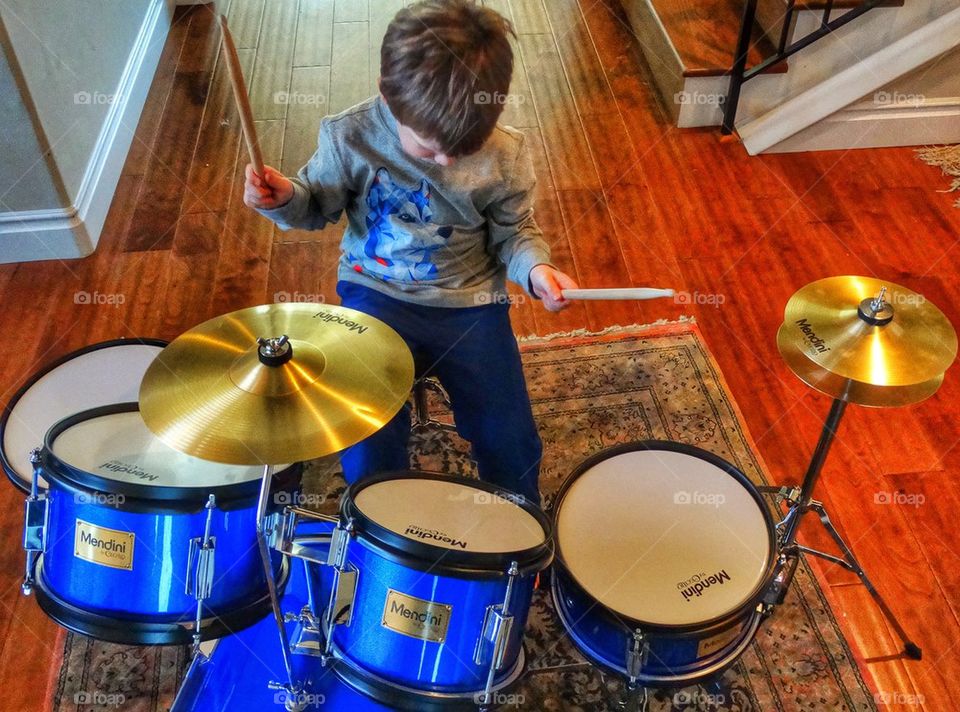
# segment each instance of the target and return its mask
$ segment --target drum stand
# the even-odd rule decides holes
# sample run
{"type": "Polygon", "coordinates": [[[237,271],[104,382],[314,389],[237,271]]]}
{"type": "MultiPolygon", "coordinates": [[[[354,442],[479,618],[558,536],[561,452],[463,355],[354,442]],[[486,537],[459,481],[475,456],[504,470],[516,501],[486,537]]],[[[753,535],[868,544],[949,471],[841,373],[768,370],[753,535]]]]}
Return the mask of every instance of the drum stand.
{"type": "Polygon", "coordinates": [[[292,655],[287,631],[274,575],[268,537],[271,533],[267,514],[270,494],[272,490],[273,474],[273,466],[265,465],[256,514],[258,548],[263,565],[273,614],[278,630],[287,682],[270,681],[269,687],[286,693],[285,707],[288,712],[301,712],[305,707],[305,698],[304,691],[294,678],[292,655]]]}
{"type": "Polygon", "coordinates": [[[800,554],[813,555],[840,566],[857,575],[877,603],[886,619],[904,644],[904,653],[909,659],[920,660],[922,656],[921,648],[911,640],[886,602],[874,586],[850,548],[833,524],[822,502],[813,499],[813,493],[821,475],[823,466],[835,437],[847,405],[845,400],[835,398],[801,487],[760,486],[761,493],[776,496],[778,511],[782,502],[787,503],[787,512],[777,526],[780,546],[779,565],[780,569],[766,603],[770,606],[782,603],[794,577],[800,554]],[[842,552],[843,558],[801,545],[796,540],[800,524],[804,516],[812,511],[817,514],[821,523],[842,552]]]}

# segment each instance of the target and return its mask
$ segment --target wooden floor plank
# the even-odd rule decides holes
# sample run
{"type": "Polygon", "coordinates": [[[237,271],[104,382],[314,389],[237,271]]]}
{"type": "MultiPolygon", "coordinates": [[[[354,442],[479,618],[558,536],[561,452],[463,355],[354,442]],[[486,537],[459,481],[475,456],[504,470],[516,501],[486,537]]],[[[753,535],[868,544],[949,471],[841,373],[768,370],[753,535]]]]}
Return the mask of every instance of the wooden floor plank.
{"type": "Polygon", "coordinates": [[[307,162],[317,149],[320,119],[328,114],[327,101],[330,94],[330,67],[298,67],[293,70],[291,86],[291,96],[297,99],[289,105],[283,142],[282,157],[279,166],[280,170],[289,175],[296,175],[297,171],[307,162]]]}
{"type": "Polygon", "coordinates": [[[265,5],[265,0],[236,0],[231,6],[227,14],[228,22],[235,45],[238,49],[254,49],[258,46],[265,5]]]}
{"type": "Polygon", "coordinates": [[[549,35],[531,34],[521,36],[520,41],[523,61],[531,87],[548,157],[557,189],[564,190],[590,188],[599,189],[600,182],[560,60],[553,38],[549,35]]]}
{"type": "Polygon", "coordinates": [[[268,3],[264,12],[253,75],[249,92],[253,114],[256,120],[285,119],[288,104],[286,96],[290,88],[298,15],[298,2],[291,0],[283,0],[279,2],[268,3]]]}
{"type": "Polygon", "coordinates": [[[330,66],[332,59],[334,0],[300,0],[300,5],[293,63],[295,67],[312,66],[330,66]]]}
{"type": "Polygon", "coordinates": [[[338,113],[362,101],[370,96],[370,55],[368,44],[369,22],[335,23],[333,46],[333,57],[331,69],[329,107],[330,113],[338,113]]]}

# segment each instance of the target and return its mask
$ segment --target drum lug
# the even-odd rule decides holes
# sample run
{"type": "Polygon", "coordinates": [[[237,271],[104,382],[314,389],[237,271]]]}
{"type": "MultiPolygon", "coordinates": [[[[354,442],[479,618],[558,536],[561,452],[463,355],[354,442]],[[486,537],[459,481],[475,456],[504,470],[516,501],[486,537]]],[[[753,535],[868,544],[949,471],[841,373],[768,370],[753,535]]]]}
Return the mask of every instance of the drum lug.
{"type": "Polygon", "coordinates": [[[343,569],[346,559],[346,552],[353,529],[353,520],[348,520],[346,527],[338,525],[333,531],[328,555],[327,564],[337,569],[343,569]]]}
{"type": "Polygon", "coordinates": [[[487,607],[480,638],[478,639],[474,655],[474,663],[481,666],[490,661],[496,670],[502,669],[507,645],[514,621],[514,615],[504,615],[502,605],[498,604],[487,607]]]}
{"type": "Polygon", "coordinates": [[[285,508],[283,512],[269,515],[265,518],[265,533],[268,545],[273,549],[281,553],[288,554],[294,538],[294,534],[297,522],[297,517],[289,508],[285,508]]]}
{"type": "Polygon", "coordinates": [[[334,578],[329,606],[326,613],[326,621],[328,634],[332,640],[332,631],[335,626],[340,625],[349,626],[352,621],[352,614],[358,579],[358,570],[351,566],[334,569],[334,578]]]}
{"type": "Polygon", "coordinates": [[[646,644],[644,633],[638,629],[633,632],[632,637],[627,641],[626,662],[626,670],[630,685],[635,685],[641,674],[643,669],[647,663],[649,655],[649,648],[646,644]]]}
{"type": "Polygon", "coordinates": [[[201,632],[203,609],[203,602],[211,596],[214,578],[215,554],[216,538],[211,534],[213,512],[216,507],[216,497],[210,494],[205,507],[207,513],[203,537],[197,537],[190,540],[188,556],[185,589],[185,593],[197,599],[197,606],[194,624],[193,649],[195,655],[200,653],[201,632]]]}
{"type": "Polygon", "coordinates": [[[39,493],[40,449],[34,449],[31,453],[30,460],[34,468],[31,492],[30,496],[25,500],[25,511],[23,544],[26,554],[25,574],[21,588],[23,595],[31,595],[33,587],[36,562],[39,554],[45,550],[47,528],[49,513],[49,506],[48,495],[39,493]]]}

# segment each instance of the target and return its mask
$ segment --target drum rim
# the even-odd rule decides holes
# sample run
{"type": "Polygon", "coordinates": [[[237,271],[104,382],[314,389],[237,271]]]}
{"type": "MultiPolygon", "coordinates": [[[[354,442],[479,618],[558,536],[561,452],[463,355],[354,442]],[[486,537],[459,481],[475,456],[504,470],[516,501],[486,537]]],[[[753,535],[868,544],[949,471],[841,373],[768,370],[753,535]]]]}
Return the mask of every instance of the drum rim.
{"type": "Polygon", "coordinates": [[[778,546],[774,519],[757,486],[737,467],[716,454],[693,445],[673,441],[650,439],[616,445],[593,454],[576,467],[560,487],[550,509],[550,514],[556,534],[556,565],[561,567],[575,585],[579,587],[598,606],[618,620],[626,621],[638,628],[646,631],[670,634],[693,632],[719,624],[757,606],[770,587],[776,574],[778,546]],[[561,550],[558,529],[560,509],[572,484],[588,470],[613,457],[632,452],[657,450],[675,452],[696,457],[716,466],[738,481],[756,502],[762,514],[768,532],[769,554],[765,571],[747,598],[737,606],[708,620],[685,624],[665,624],[635,618],[608,606],[591,594],[566,563],[561,550]]]}
{"type": "Polygon", "coordinates": [[[97,351],[122,346],[157,346],[163,349],[170,343],[162,339],[142,337],[121,337],[89,345],[63,355],[43,366],[29,377],[25,382],[10,398],[0,414],[0,463],[7,477],[17,488],[27,493],[31,490],[30,479],[21,480],[20,475],[9,460],[5,446],[5,437],[10,416],[22,397],[44,377],[72,360],[97,351]]]}
{"type": "Polygon", "coordinates": [[[418,470],[407,470],[373,474],[349,485],[342,495],[340,510],[342,520],[351,521],[361,541],[399,563],[437,575],[468,575],[485,574],[497,576],[506,575],[512,563],[516,562],[520,574],[539,572],[548,567],[554,558],[554,538],[553,523],[543,510],[519,495],[501,487],[476,479],[418,470]],[[464,485],[506,498],[536,519],[543,529],[544,542],[528,549],[506,553],[459,551],[409,539],[379,524],[363,513],[355,503],[355,496],[370,486],[384,482],[405,479],[423,479],[464,485]]]}
{"type": "MultiPolygon", "coordinates": [[[[226,504],[255,500],[259,494],[262,478],[239,483],[201,487],[148,486],[114,480],[77,468],[54,453],[53,446],[57,437],[70,428],[86,421],[106,416],[139,411],[139,403],[129,402],[96,407],[63,418],[52,426],[46,434],[41,452],[41,468],[45,479],[69,490],[87,493],[101,493],[124,496],[124,501],[116,505],[106,505],[124,511],[140,509],[156,512],[158,503],[164,511],[181,512],[194,512],[203,507],[211,494],[216,497],[218,509],[224,509],[226,504]]],[[[294,463],[273,475],[275,481],[282,489],[296,483],[302,471],[302,463],[294,463]]]]}

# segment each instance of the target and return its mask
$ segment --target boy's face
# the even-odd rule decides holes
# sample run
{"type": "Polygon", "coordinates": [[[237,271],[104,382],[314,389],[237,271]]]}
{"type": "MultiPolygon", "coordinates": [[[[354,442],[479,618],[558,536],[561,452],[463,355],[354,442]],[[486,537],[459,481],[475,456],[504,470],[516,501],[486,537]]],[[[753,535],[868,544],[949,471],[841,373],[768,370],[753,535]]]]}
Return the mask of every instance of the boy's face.
{"type": "Polygon", "coordinates": [[[398,132],[402,147],[407,154],[413,157],[431,161],[442,166],[451,166],[457,160],[442,151],[436,142],[421,137],[410,128],[398,123],[398,132]]]}

